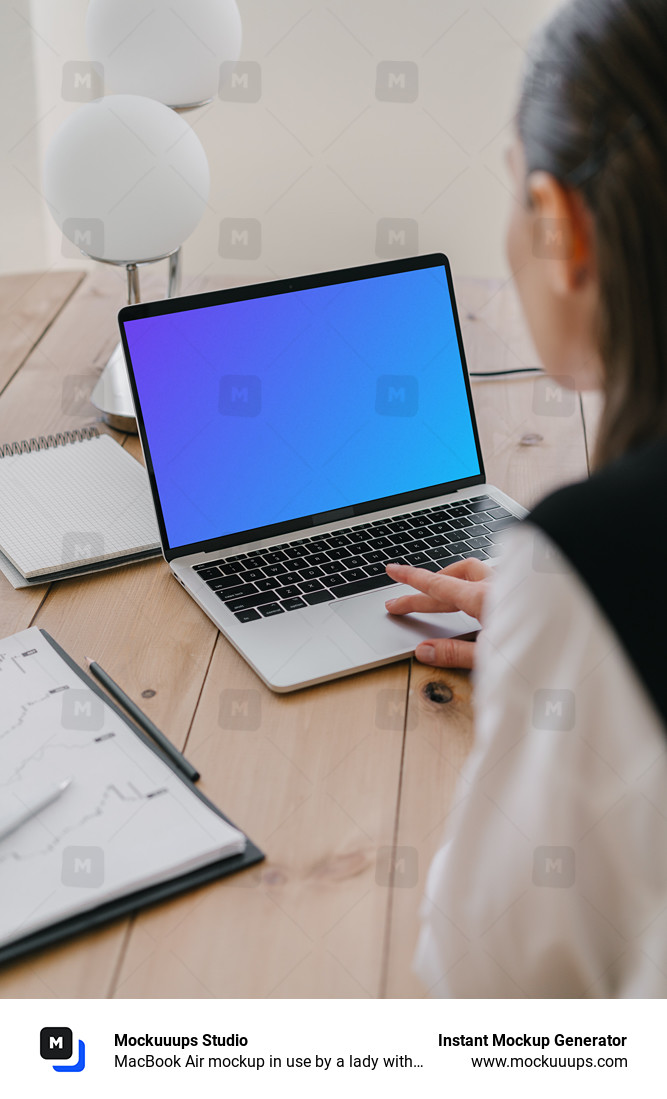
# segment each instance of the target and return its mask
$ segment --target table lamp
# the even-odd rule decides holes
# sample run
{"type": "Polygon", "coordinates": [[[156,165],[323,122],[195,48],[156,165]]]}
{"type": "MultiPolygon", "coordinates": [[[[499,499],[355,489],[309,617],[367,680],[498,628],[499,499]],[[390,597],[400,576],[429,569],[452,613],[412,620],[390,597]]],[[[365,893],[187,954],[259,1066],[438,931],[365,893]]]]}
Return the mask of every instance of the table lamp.
{"type": "MultiPolygon", "coordinates": [[[[106,89],[116,93],[83,105],[58,129],[47,151],[44,170],[44,192],[48,206],[62,232],[85,256],[127,268],[128,303],[139,301],[139,265],[169,259],[167,297],[179,293],[180,246],[196,227],[205,209],[209,188],[209,169],[205,152],[196,135],[177,113],[208,103],[230,77],[241,49],[241,22],[236,0],[90,0],[86,20],[86,37],[91,58],[98,66],[106,89]]],[[[134,409],[122,348],[118,343],[90,397],[107,422],[120,430],[136,432],[134,409]]]]}
{"type": "Polygon", "coordinates": [[[241,20],[236,0],[90,0],[86,19],[86,39],[91,59],[102,67],[105,89],[148,96],[180,111],[206,104],[218,94],[220,80],[231,74],[241,50],[241,20]]]}
{"type": "MultiPolygon", "coordinates": [[[[209,188],[209,170],[206,154],[196,134],[178,114],[156,100],[136,95],[113,95],[87,103],[68,118],[53,137],[46,154],[43,179],[46,202],[64,235],[91,259],[126,267],[129,303],[139,300],[138,266],[169,257],[169,294],[177,293],[179,248],[197,225],[205,209],[209,188]]],[[[120,430],[136,430],[133,405],[122,350],[119,344],[93,391],[92,400],[110,424],[120,430]]]]}

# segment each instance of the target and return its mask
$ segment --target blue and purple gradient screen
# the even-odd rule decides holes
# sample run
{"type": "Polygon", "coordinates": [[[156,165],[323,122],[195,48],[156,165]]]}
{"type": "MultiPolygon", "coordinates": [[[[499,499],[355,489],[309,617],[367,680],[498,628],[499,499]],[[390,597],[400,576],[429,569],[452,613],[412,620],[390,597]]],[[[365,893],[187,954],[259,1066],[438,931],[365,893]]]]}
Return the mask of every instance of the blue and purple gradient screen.
{"type": "Polygon", "coordinates": [[[126,321],[125,329],[170,549],[475,476],[480,471],[445,270],[439,266],[126,321]]]}

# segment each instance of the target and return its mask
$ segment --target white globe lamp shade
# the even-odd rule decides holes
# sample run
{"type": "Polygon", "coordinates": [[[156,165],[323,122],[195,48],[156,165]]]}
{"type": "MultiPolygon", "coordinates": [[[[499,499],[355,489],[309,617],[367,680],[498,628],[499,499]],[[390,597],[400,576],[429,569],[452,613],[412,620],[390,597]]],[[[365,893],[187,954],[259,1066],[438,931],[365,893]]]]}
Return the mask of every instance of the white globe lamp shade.
{"type": "Polygon", "coordinates": [[[52,139],[46,153],[43,177],[44,196],[53,216],[65,236],[90,257],[114,263],[141,263],[172,254],[198,225],[206,206],[210,181],[208,161],[200,140],[184,119],[157,100],[134,95],[113,95],[84,104],[63,123],[52,139]]]}
{"type": "Polygon", "coordinates": [[[91,59],[102,66],[105,90],[148,96],[174,108],[190,107],[210,101],[218,92],[221,74],[230,74],[241,50],[241,20],[236,0],[90,0],[86,19],[86,39],[91,59]]]}

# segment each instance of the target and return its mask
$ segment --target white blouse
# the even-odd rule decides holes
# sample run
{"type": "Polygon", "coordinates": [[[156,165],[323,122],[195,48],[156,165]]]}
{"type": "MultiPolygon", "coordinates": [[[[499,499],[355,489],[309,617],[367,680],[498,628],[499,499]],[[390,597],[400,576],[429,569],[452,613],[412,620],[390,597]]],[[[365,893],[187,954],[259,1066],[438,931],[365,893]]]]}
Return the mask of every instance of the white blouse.
{"type": "MultiPolygon", "coordinates": [[[[475,746],[461,776],[444,846],[437,852],[428,875],[415,968],[429,995],[456,997],[663,997],[667,995],[667,730],[607,621],[574,571],[540,531],[523,524],[510,532],[490,589],[483,630],[479,637],[475,678],[475,746]]],[[[619,590],[632,585],[632,571],[652,564],[628,559],[626,572],[618,574],[619,590]]]]}

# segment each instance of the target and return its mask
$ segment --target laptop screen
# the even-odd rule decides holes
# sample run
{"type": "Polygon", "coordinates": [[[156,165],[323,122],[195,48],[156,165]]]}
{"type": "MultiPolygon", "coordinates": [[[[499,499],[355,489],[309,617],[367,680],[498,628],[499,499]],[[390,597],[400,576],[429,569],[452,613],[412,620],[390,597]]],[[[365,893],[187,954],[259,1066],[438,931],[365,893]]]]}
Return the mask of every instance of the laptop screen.
{"type": "Polygon", "coordinates": [[[225,301],[226,291],[193,298],[194,307],[169,310],[170,303],[131,307],[121,315],[144,432],[144,445],[169,549],[189,546],[263,528],[296,529],[293,520],[334,519],[365,503],[418,496],[424,489],[472,479],[480,474],[480,459],[446,270],[441,256],[439,265],[376,274],[394,263],[356,269],[351,280],[301,288],[305,279],[271,285],[281,291],[225,301]],[[138,311],[163,307],[169,311],[131,318],[138,311]]]}

